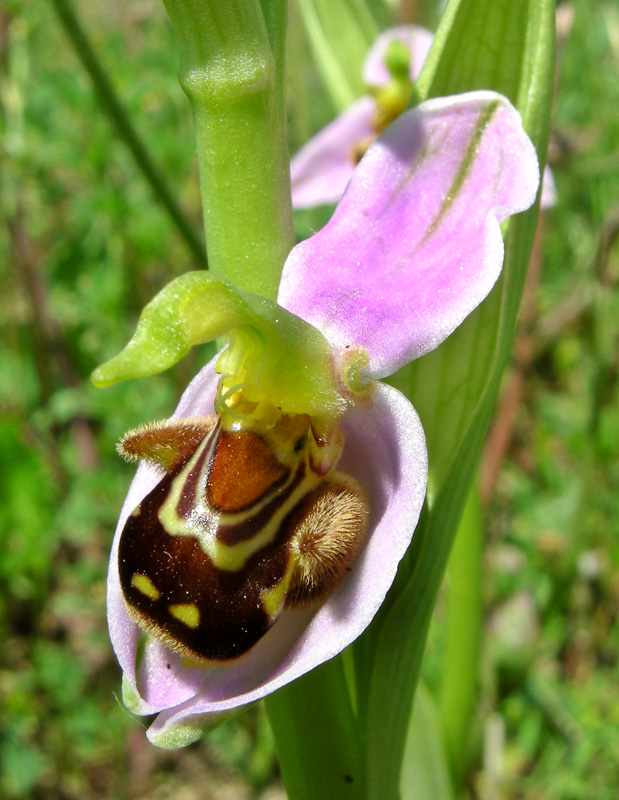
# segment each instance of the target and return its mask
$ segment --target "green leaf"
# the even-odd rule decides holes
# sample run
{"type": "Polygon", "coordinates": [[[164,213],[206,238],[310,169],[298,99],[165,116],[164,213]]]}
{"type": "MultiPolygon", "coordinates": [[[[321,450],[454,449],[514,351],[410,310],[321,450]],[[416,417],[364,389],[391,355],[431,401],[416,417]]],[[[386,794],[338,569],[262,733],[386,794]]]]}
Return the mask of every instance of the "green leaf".
{"type": "Polygon", "coordinates": [[[341,657],[336,657],[266,698],[266,710],[275,737],[278,756],[289,800],[366,800],[365,769],[358,725],[352,707],[341,657]]]}
{"type": "Polygon", "coordinates": [[[534,36],[531,26],[534,17],[538,17],[545,4],[529,1],[508,3],[485,0],[457,0],[448,4],[440,24],[432,47],[416,85],[416,91],[423,100],[429,97],[481,89],[493,89],[504,94],[515,103],[523,85],[530,83],[534,59],[522,54],[528,38],[534,36]],[[472,41],[480,43],[478,48],[471,48],[472,41]]]}
{"type": "MultiPolygon", "coordinates": [[[[487,300],[442,346],[398,375],[394,382],[407,393],[420,414],[427,435],[431,470],[431,506],[417,532],[394,591],[365,637],[371,641],[359,645],[373,654],[372,678],[367,703],[366,735],[371,798],[386,800],[396,797],[408,714],[421,663],[429,622],[496,398],[503,370],[509,356],[515,322],[536,225],[537,207],[510,221],[503,276],[487,300]]],[[[543,166],[547,144],[554,65],[554,4],[548,0],[535,0],[514,4],[509,0],[455,0],[448,5],[432,51],[417,85],[418,99],[484,87],[505,93],[517,104],[543,166]]]]}
{"type": "Polygon", "coordinates": [[[369,49],[379,32],[377,25],[363,0],[299,0],[299,8],[313,53],[315,62],[335,109],[339,112],[344,110],[363,94],[362,65],[369,49]]]}
{"type": "Polygon", "coordinates": [[[454,796],[441,732],[440,718],[433,697],[423,683],[420,683],[415,698],[406,741],[400,783],[400,795],[407,800],[453,800],[454,796]]]}

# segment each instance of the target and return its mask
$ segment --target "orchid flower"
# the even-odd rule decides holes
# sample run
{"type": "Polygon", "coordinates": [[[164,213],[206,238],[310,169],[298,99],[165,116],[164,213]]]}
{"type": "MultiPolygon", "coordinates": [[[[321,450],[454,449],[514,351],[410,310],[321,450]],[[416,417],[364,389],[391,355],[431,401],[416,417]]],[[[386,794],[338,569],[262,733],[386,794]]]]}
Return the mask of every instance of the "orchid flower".
{"type": "MultiPolygon", "coordinates": [[[[203,728],[262,698],[341,652],[368,627],[391,585],[417,524],[425,493],[428,466],[424,436],[418,415],[406,397],[379,380],[438,346],[488,294],[500,273],[503,257],[500,222],[534,203],[539,181],[537,157],[516,110],[501,95],[482,91],[425,102],[402,115],[366,150],[330,222],[317,234],[293,248],[284,266],[277,303],[242,292],[210,272],[190,273],[171,282],[144,311],[135,335],[123,352],[94,373],[99,385],[159,371],[179,359],[192,344],[229,334],[229,345],[199,373],[186,390],[168,426],[185,419],[189,427],[216,414],[243,413],[261,430],[275,430],[283,415],[292,420],[306,419],[323,455],[322,476],[327,481],[335,469],[350,477],[367,501],[369,520],[354,555],[330,589],[302,604],[288,604],[280,597],[267,629],[240,655],[198,664],[130,612],[120,576],[123,531],[165,479],[165,457],[140,466],[124,503],[113,544],[108,581],[108,620],[113,645],[124,674],[124,702],[134,713],[158,715],[148,732],[149,740],[164,747],[177,747],[198,739],[203,728]]],[[[157,587],[136,573],[134,585],[147,596],[159,595],[157,587]]],[[[194,607],[182,623],[192,628],[194,607]]],[[[187,499],[179,494],[177,509],[187,499]]]]}
{"type": "MultiPolygon", "coordinates": [[[[412,25],[402,25],[387,30],[380,34],[369,51],[363,66],[363,79],[368,92],[350,106],[306,143],[291,160],[291,177],[293,206],[299,209],[337,202],[342,195],[360,158],[371,142],[407,107],[414,83],[419,75],[433,40],[433,34],[423,27],[412,25]]],[[[546,165],[542,183],[541,208],[550,208],[557,203],[557,191],[552,171],[546,165]]]]}

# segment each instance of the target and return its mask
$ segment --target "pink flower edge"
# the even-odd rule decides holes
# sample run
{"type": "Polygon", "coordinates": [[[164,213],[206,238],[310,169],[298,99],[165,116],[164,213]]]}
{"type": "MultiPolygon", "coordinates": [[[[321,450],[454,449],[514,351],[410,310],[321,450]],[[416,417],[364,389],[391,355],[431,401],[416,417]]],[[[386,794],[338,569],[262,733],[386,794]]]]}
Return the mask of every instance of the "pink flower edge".
{"type": "Polygon", "coordinates": [[[375,101],[369,97],[362,97],[325,127],[298,152],[291,161],[292,206],[299,209],[314,207],[318,205],[337,202],[342,195],[352,174],[355,164],[354,150],[361,142],[369,144],[374,137],[373,118],[375,111],[375,101]]]}
{"type": "MultiPolygon", "coordinates": [[[[308,208],[328,203],[336,203],[342,195],[353,173],[355,164],[349,155],[363,142],[373,135],[372,119],[376,111],[376,102],[368,96],[352,106],[315,135],[291,160],[292,201],[295,208],[308,208]],[[354,126],[350,120],[344,123],[349,114],[358,120],[354,126]]],[[[383,86],[389,81],[389,73],[384,63],[385,53],[389,44],[396,39],[405,44],[411,53],[410,76],[413,82],[418,78],[434,38],[432,33],[421,27],[404,25],[386,30],[376,39],[365,60],[363,70],[364,82],[369,86],[383,86]]],[[[558,198],[554,177],[550,168],[546,166],[543,174],[540,206],[543,210],[555,206],[558,198]]]]}
{"type": "MultiPolygon", "coordinates": [[[[427,456],[421,422],[409,401],[394,388],[379,383],[371,411],[353,408],[345,416],[342,425],[346,438],[344,453],[338,468],[354,476],[368,492],[373,510],[367,542],[352,572],[317,610],[285,611],[271,630],[246,656],[226,666],[199,669],[184,667],[177,656],[157,642],[148,643],[136,674],[137,643],[142,634],[127,613],[121,591],[115,557],[125,519],[159,479],[155,471],[140,467],[129,491],[115,534],[108,583],[108,619],[112,642],[127,683],[136,701],[132,709],[141,714],[161,712],[147,733],[151,742],[163,747],[178,747],[198,738],[203,727],[263,697],[338,654],[364,631],[378,610],[396,574],[397,567],[408,546],[419,517],[426,489],[427,456]]],[[[174,416],[208,415],[212,410],[216,375],[212,361],[194,379],[184,394],[174,416]]]]}

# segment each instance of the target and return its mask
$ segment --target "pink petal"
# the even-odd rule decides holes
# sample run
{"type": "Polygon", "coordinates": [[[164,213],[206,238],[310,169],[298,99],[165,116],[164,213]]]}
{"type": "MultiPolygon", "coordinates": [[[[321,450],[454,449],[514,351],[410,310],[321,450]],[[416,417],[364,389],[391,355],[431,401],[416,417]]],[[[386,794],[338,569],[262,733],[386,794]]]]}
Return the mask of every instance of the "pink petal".
{"type": "Polygon", "coordinates": [[[370,359],[366,372],[371,377],[383,377],[440,344],[487,295],[500,273],[504,253],[499,223],[509,215],[531,206],[540,178],[535,151],[523,129],[520,115],[504,97],[489,91],[427,101],[398,118],[365,154],[331,220],[320,232],[293,249],[284,267],[278,302],[320,329],[337,349],[356,345],[366,348],[370,359]]]}
{"type": "Polygon", "coordinates": [[[555,206],[558,200],[558,195],[553,173],[550,167],[546,165],[543,173],[542,182],[542,186],[540,202],[540,208],[547,209],[555,206]]]}
{"type": "MultiPolygon", "coordinates": [[[[425,441],[419,418],[407,399],[392,387],[380,384],[374,395],[374,406],[370,411],[353,408],[343,419],[346,444],[340,467],[357,478],[369,493],[372,505],[372,518],[367,544],[350,574],[317,611],[301,610],[284,612],[276,624],[248,655],[229,665],[203,670],[187,670],[160,644],[152,646],[162,651],[152,658],[145,673],[137,680],[134,672],[136,627],[115,601],[110,608],[110,627],[116,652],[131,687],[142,696],[141,713],[150,713],[167,697],[167,709],[161,713],[149,731],[149,739],[162,746],[178,746],[196,739],[198,726],[259,699],[336,655],[361,634],[377,612],[395,576],[398,564],[409,544],[419,516],[425,492],[427,469],[425,441]],[[196,693],[196,673],[199,673],[199,688],[196,693]]],[[[205,406],[212,402],[213,366],[212,361],[194,380],[181,401],[184,416],[207,413],[205,406]],[[199,404],[199,408],[187,403],[188,394],[199,404]],[[205,386],[204,397],[199,389],[205,386]]],[[[119,524],[119,531],[126,516],[151,484],[150,476],[139,475],[133,484],[119,524]]],[[[110,573],[110,597],[114,602],[120,592],[116,570],[113,563],[110,573]]]]}
{"type": "Polygon", "coordinates": [[[353,151],[361,143],[368,143],[375,135],[372,123],[375,107],[375,101],[369,97],[362,97],[317,134],[291,159],[292,204],[296,208],[307,208],[322,204],[337,202],[343,193],[353,172],[356,162],[353,151]]]}
{"type": "Polygon", "coordinates": [[[376,39],[369,52],[364,63],[363,72],[364,83],[368,86],[383,86],[389,82],[390,76],[384,62],[387,49],[390,43],[395,40],[401,41],[407,48],[411,54],[410,69],[410,77],[412,81],[416,80],[420,73],[434,38],[432,33],[422,27],[413,25],[404,25],[391,28],[385,31],[376,39]]]}

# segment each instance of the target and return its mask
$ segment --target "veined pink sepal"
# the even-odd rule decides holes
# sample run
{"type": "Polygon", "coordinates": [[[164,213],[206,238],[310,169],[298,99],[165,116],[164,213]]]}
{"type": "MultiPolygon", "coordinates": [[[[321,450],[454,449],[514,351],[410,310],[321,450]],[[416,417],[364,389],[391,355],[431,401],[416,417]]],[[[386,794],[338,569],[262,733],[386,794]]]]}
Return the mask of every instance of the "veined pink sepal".
{"type": "Polygon", "coordinates": [[[293,249],[284,267],[278,301],[320,329],[338,351],[352,345],[364,347],[371,356],[366,372],[370,378],[383,377],[439,345],[488,294],[499,275],[504,257],[500,223],[508,216],[532,205],[540,182],[536,151],[523,129],[520,115],[507,99],[490,91],[472,93],[429,101],[400,116],[374,144],[358,166],[331,220],[322,230],[293,249]]]}

